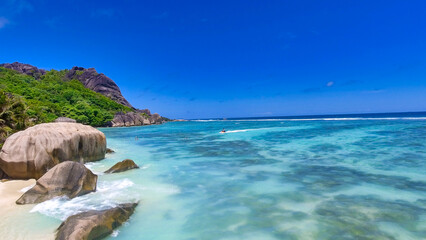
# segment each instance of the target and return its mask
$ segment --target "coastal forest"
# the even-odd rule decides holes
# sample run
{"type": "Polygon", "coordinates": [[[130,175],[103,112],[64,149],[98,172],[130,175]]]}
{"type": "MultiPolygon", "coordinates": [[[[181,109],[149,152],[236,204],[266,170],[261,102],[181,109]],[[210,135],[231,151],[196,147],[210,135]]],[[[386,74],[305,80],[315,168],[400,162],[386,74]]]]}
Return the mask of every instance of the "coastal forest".
{"type": "Polygon", "coordinates": [[[42,75],[26,75],[10,69],[0,67],[0,148],[8,136],[18,131],[39,123],[50,122],[54,121],[57,117],[66,117],[75,119],[77,122],[97,127],[104,126],[113,119],[115,112],[128,112],[133,109],[118,103],[103,95],[86,88],[81,82],[75,79],[68,79],[65,76],[69,70],[51,70],[42,75]]]}

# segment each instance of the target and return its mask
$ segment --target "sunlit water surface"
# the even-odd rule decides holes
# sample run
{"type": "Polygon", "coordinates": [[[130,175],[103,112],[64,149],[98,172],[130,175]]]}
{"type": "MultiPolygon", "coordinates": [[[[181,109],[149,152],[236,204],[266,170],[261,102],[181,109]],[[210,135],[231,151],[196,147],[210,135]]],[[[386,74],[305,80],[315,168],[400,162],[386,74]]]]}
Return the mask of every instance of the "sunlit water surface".
{"type": "Polygon", "coordinates": [[[139,201],[139,205],[130,220],[109,238],[114,239],[227,239],[375,239],[426,239],[426,120],[400,119],[374,120],[296,121],[275,120],[271,121],[205,121],[175,122],[157,126],[122,128],[103,128],[108,144],[116,153],[107,155],[105,160],[86,165],[99,176],[97,192],[72,199],[54,199],[35,206],[30,211],[48,226],[57,225],[68,216],[89,209],[103,209],[121,203],[139,201]],[[116,174],[101,174],[116,162],[127,158],[132,159],[142,168],[116,174]],[[223,127],[229,131],[224,134],[218,133],[223,127]]]}

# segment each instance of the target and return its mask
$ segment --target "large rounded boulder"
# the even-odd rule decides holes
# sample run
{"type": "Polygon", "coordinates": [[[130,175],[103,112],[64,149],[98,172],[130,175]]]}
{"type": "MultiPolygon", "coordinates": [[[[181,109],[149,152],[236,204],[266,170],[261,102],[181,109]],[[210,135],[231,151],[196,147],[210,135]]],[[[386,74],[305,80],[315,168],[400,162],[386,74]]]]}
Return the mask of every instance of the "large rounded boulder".
{"type": "Polygon", "coordinates": [[[51,169],[39,179],[37,180],[36,185],[22,195],[16,202],[18,204],[29,204],[38,203],[60,196],[65,196],[72,198],[92,192],[96,191],[97,175],[94,174],[82,164],[77,162],[66,161],[57,165],[51,169]]]}
{"type": "Polygon", "coordinates": [[[56,236],[56,240],[62,240],[101,239],[106,237],[112,233],[114,229],[120,226],[129,219],[138,204],[136,203],[129,203],[125,204],[122,204],[116,207],[104,210],[93,210],[81,213],[68,217],[66,221],[59,226],[56,236]]]}
{"type": "Polygon", "coordinates": [[[0,153],[0,168],[9,178],[16,179],[28,179],[33,178],[38,179],[50,169],[61,162],[68,161],[87,162],[100,160],[105,157],[106,145],[106,139],[104,134],[100,131],[90,126],[77,123],[60,122],[58,123],[46,123],[37,125],[16,133],[7,138],[0,153]]]}

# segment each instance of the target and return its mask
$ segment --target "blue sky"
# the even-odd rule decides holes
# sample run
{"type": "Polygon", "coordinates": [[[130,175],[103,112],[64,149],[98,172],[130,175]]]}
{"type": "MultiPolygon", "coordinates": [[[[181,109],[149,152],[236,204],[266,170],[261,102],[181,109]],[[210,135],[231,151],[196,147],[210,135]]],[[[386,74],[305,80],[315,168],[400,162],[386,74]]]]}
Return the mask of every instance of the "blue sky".
{"type": "Polygon", "coordinates": [[[75,66],[92,67],[112,78],[120,87],[124,96],[137,108],[148,108],[165,116],[177,118],[241,117],[372,112],[426,111],[426,1],[365,1],[361,0],[311,1],[146,1],[129,0],[107,1],[0,0],[0,62],[23,62],[47,69],[63,69],[75,66]]]}

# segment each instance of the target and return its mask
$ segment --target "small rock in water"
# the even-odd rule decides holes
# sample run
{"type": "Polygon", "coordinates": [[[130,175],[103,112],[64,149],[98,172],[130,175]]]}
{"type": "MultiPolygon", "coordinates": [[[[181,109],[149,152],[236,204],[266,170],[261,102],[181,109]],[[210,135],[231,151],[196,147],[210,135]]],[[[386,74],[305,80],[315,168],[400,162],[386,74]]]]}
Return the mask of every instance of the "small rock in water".
{"type": "Polygon", "coordinates": [[[97,176],[94,174],[82,164],[80,163],[70,161],[66,161],[57,165],[51,169],[39,179],[37,180],[36,185],[22,195],[16,202],[18,204],[27,204],[38,203],[60,196],[65,196],[72,198],[92,192],[96,190],[97,176]]]}
{"type": "Polygon", "coordinates": [[[109,148],[106,148],[106,153],[108,154],[115,153],[115,151],[109,148]]]}
{"type": "Polygon", "coordinates": [[[116,173],[126,171],[132,169],[139,168],[132,159],[126,159],[122,161],[117,163],[105,172],[106,173],[116,173]]]}
{"type": "Polygon", "coordinates": [[[138,203],[128,203],[126,204],[122,204],[116,207],[104,210],[93,210],[81,213],[68,217],[58,228],[56,236],[56,240],[69,240],[92,239],[101,239],[106,237],[112,233],[114,229],[122,225],[133,213],[138,203]]]}

